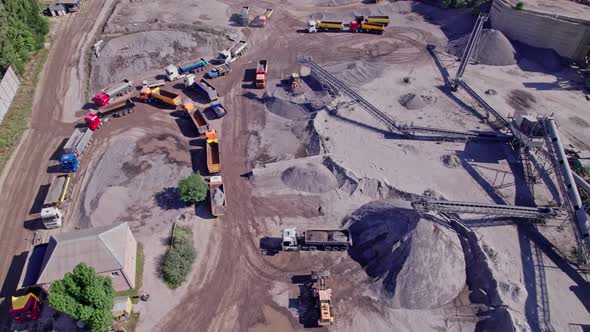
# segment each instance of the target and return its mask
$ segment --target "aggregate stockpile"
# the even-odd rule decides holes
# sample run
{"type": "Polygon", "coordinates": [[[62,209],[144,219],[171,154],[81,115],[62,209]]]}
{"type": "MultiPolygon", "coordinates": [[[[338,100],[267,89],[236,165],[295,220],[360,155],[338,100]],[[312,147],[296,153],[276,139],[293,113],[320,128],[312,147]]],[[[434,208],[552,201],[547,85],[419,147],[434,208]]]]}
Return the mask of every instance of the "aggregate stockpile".
{"type": "MultiPolygon", "coordinates": [[[[506,36],[502,32],[495,30],[483,30],[481,34],[477,56],[475,60],[479,63],[487,65],[503,66],[508,65],[516,64],[516,50],[506,36]]],[[[458,57],[462,57],[468,42],[469,36],[467,36],[450,42],[448,48],[450,53],[458,57]]]]}
{"type": "Polygon", "coordinates": [[[318,250],[329,251],[345,251],[352,245],[352,241],[349,232],[343,229],[313,229],[307,230],[301,233],[297,233],[296,228],[287,228],[282,231],[282,251],[314,251],[318,250]]]}
{"type": "Polygon", "coordinates": [[[63,171],[67,173],[72,172],[76,172],[79,168],[79,160],[87,146],[88,146],[92,138],[93,131],[88,128],[76,128],[74,132],[70,137],[64,146],[62,154],[60,158],[60,164],[63,171]]]}
{"type": "Polygon", "coordinates": [[[133,86],[133,82],[129,80],[125,79],[118,82],[108,87],[103,89],[99,92],[93,96],[92,101],[96,107],[102,107],[110,103],[114,97],[125,95],[130,92],[133,86]]]}
{"type": "Polygon", "coordinates": [[[70,187],[71,176],[68,174],[57,176],[51,181],[47,196],[46,196],[41,213],[42,222],[45,228],[49,229],[62,227],[63,223],[63,209],[68,198],[70,187]]]}
{"type": "Polygon", "coordinates": [[[222,216],[225,214],[226,204],[225,193],[223,185],[222,176],[213,176],[210,178],[209,189],[210,197],[211,211],[214,216],[222,216]]]}
{"type": "Polygon", "coordinates": [[[350,256],[362,266],[369,277],[375,280],[380,280],[376,284],[383,299],[393,308],[418,309],[430,309],[439,307],[454,300],[464,288],[466,284],[466,271],[465,258],[459,238],[453,231],[422,218],[412,207],[409,202],[394,200],[381,200],[367,203],[354,212],[346,221],[354,245],[349,252],[350,256]]]}
{"type": "Polygon", "coordinates": [[[220,163],[219,140],[214,129],[210,129],[206,131],[206,146],[207,164],[208,170],[210,174],[215,174],[220,172],[221,167],[220,163]]]}
{"type": "Polygon", "coordinates": [[[100,128],[103,124],[107,122],[110,117],[118,117],[126,115],[133,112],[135,104],[131,99],[129,99],[116,103],[102,109],[95,113],[90,113],[85,116],[84,120],[87,127],[93,131],[100,128]]]}

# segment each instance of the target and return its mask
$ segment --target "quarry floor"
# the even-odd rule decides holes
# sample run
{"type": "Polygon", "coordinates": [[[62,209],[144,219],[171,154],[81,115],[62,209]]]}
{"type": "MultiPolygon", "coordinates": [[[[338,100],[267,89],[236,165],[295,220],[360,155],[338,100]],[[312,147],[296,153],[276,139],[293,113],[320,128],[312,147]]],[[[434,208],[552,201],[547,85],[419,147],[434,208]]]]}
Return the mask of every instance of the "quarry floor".
{"type": "MultiPolygon", "coordinates": [[[[522,192],[522,171],[515,165],[513,151],[505,145],[482,143],[444,143],[390,139],[384,126],[358,107],[344,104],[333,114],[322,108],[330,99],[311,78],[304,78],[304,97],[292,97],[283,82],[291,72],[307,73],[296,61],[298,55],[307,54],[384,112],[405,123],[461,130],[493,130],[477,115],[478,107],[465,93],[449,94],[444,88],[444,77],[425,47],[435,43],[446,70],[454,74],[458,63],[443,51],[448,39],[470,32],[474,20],[465,12],[453,12],[453,26],[443,11],[411,0],[372,6],[345,0],[306,0],[287,5],[282,1],[247,1],[238,5],[232,1],[195,1],[193,10],[203,14],[195,15],[184,9],[184,0],[175,0],[163,10],[156,2],[119,2],[85,1],[81,13],[56,19],[51,50],[35,96],[31,126],[2,177],[0,212],[0,248],[10,255],[2,262],[3,298],[10,294],[32,241],[55,233],[36,228],[41,189],[58,170],[59,147],[84,115],[86,84],[91,92],[120,78],[155,79],[166,64],[216,56],[217,50],[232,43],[228,38],[245,38],[250,45],[247,54],[233,64],[230,76],[213,80],[229,113],[224,119],[209,121],[221,136],[221,157],[228,209],[224,218],[210,218],[206,205],[190,209],[179,204],[173,192],[179,178],[197,170],[206,175],[203,142],[178,112],[140,103],[133,114],[112,121],[99,130],[74,182],[73,207],[68,209],[64,231],[128,221],[138,241],[144,244],[146,260],[143,291],[152,296],[135,308],[141,312],[138,330],[215,331],[299,331],[306,327],[301,300],[304,289],[292,279],[319,270],[330,270],[337,324],[328,330],[349,331],[470,331],[476,328],[475,304],[469,300],[467,285],[453,301],[432,309],[390,308],[384,305],[363,267],[344,253],[281,253],[270,256],[261,254],[261,238],[280,236],[281,228],[340,227],[345,218],[366,203],[385,197],[372,185],[349,196],[340,188],[310,194],[287,186],[279,177],[286,168],[326,156],[355,176],[377,186],[388,186],[403,194],[419,195],[428,190],[449,200],[517,204],[533,199],[539,206],[556,200],[550,184],[537,183],[534,198],[522,192]],[[164,251],[171,224],[176,221],[192,224],[198,256],[188,280],[180,289],[168,290],[158,277],[157,266],[164,251]],[[348,19],[356,14],[389,15],[394,22],[383,36],[352,34],[304,34],[297,31],[304,28],[308,18],[348,19]],[[238,28],[229,18],[243,5],[250,5],[255,13],[272,6],[275,11],[266,28],[238,28]],[[262,58],[270,60],[270,79],[265,90],[253,89],[253,69],[262,58]],[[407,109],[397,99],[411,93],[428,101],[418,109],[407,109]],[[98,38],[107,42],[100,57],[89,62],[87,51],[98,38]],[[284,100],[299,106],[282,107],[284,100]]],[[[545,274],[551,323],[557,332],[590,325],[590,294],[587,276],[566,261],[574,237],[569,222],[558,219],[537,227],[513,220],[500,223],[463,215],[466,225],[472,225],[487,256],[502,298],[519,330],[539,330],[543,325],[543,308],[537,280],[541,268],[545,274]],[[532,258],[537,249],[542,261],[532,258]]],[[[568,72],[548,73],[533,63],[504,66],[468,66],[465,78],[480,93],[492,88],[498,93],[485,99],[506,117],[517,112],[555,114],[565,141],[590,150],[588,103],[579,90],[560,89],[569,78],[568,72]],[[535,98],[523,108],[514,108],[514,91],[525,91],[535,98]]],[[[207,105],[189,90],[181,93],[202,108],[207,105]]],[[[166,87],[182,88],[179,80],[166,87]]]]}

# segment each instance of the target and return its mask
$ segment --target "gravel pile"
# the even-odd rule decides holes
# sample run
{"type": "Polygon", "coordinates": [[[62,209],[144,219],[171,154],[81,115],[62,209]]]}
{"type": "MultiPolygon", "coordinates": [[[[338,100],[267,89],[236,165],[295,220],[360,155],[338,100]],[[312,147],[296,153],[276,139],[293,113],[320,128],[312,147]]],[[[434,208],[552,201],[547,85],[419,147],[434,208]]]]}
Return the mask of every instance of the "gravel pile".
{"type": "Polygon", "coordinates": [[[465,261],[460,241],[454,232],[420,217],[408,202],[393,200],[382,200],[368,203],[353,213],[347,222],[354,246],[350,250],[351,257],[362,265],[369,276],[380,282],[384,299],[394,308],[419,309],[437,308],[452,301],[466,285],[465,261]]]}
{"type": "Polygon", "coordinates": [[[223,192],[220,188],[215,188],[212,192],[211,194],[211,198],[214,206],[221,206],[224,204],[225,200],[225,196],[223,192]]]}
{"type": "Polygon", "coordinates": [[[300,105],[296,103],[278,98],[269,96],[264,96],[263,101],[267,109],[271,112],[277,115],[287,119],[295,121],[306,120],[310,118],[310,113],[304,108],[300,105]]]}
{"type": "Polygon", "coordinates": [[[461,161],[457,155],[455,154],[446,154],[448,155],[443,155],[441,158],[441,160],[446,167],[451,168],[456,168],[460,166],[461,166],[461,161]]]}
{"type": "Polygon", "coordinates": [[[397,101],[408,110],[418,110],[423,108],[429,104],[436,102],[436,98],[431,96],[423,95],[417,95],[413,93],[409,93],[401,96],[397,101]]]}
{"type": "MultiPolygon", "coordinates": [[[[516,63],[516,50],[506,36],[502,32],[493,29],[482,31],[477,57],[477,61],[482,64],[500,66],[511,65],[516,63]]],[[[469,35],[467,35],[450,43],[449,44],[449,53],[461,58],[469,39],[469,35]]]]}
{"type": "Polygon", "coordinates": [[[282,172],[281,179],[286,185],[296,190],[312,193],[321,193],[329,191],[338,187],[338,182],[335,176],[324,165],[312,163],[308,163],[303,166],[293,166],[282,172]]]}

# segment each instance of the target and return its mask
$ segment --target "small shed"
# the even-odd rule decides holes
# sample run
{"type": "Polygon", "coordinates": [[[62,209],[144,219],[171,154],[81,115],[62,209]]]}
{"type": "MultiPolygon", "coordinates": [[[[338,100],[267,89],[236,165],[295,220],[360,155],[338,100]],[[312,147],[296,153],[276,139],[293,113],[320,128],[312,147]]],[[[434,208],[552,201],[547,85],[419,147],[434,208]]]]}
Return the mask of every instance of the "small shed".
{"type": "Polygon", "coordinates": [[[56,4],[49,6],[46,11],[46,14],[49,16],[62,16],[66,14],[66,9],[63,5],[59,4],[56,4]]]}
{"type": "Polygon", "coordinates": [[[123,296],[119,297],[115,297],[113,300],[113,307],[112,312],[113,318],[117,319],[124,316],[129,316],[131,312],[132,308],[132,304],[131,300],[129,296],[123,296]]]}

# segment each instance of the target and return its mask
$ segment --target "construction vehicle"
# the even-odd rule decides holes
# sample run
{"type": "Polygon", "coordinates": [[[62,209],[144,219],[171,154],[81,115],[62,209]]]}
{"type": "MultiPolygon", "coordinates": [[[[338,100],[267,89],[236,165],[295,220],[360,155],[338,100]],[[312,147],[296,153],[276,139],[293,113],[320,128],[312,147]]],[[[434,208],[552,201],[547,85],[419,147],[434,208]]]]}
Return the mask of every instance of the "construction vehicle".
{"type": "Polygon", "coordinates": [[[139,99],[145,102],[151,103],[157,100],[163,103],[171,106],[176,107],[182,104],[182,99],[180,95],[166,90],[164,90],[159,87],[152,89],[145,85],[140,92],[139,99]]]}
{"type": "Polygon", "coordinates": [[[142,83],[142,87],[148,86],[148,87],[152,89],[158,87],[164,86],[165,84],[165,80],[157,80],[150,82],[146,80],[145,79],[142,83]]]}
{"type": "Polygon", "coordinates": [[[9,308],[9,313],[13,321],[20,324],[24,323],[27,321],[33,321],[38,319],[40,313],[41,301],[38,295],[32,292],[30,292],[21,296],[12,296],[10,310],[9,308]]]}
{"type": "Polygon", "coordinates": [[[96,107],[102,107],[110,103],[115,97],[124,95],[131,91],[133,87],[133,82],[126,79],[116,83],[106,88],[95,94],[92,100],[96,107]]]}
{"type": "Polygon", "coordinates": [[[178,67],[174,65],[170,64],[165,69],[166,76],[168,80],[169,81],[173,81],[181,77],[181,76],[178,71],[178,67]]]}
{"type": "Polygon", "coordinates": [[[307,32],[311,33],[318,32],[338,32],[346,30],[342,21],[326,21],[316,20],[308,21],[308,25],[307,32]]]}
{"type": "Polygon", "coordinates": [[[264,88],[266,85],[266,76],[268,69],[268,60],[259,60],[256,71],[256,75],[255,84],[257,88],[264,88]]]}
{"type": "Polygon", "coordinates": [[[221,168],[220,163],[219,140],[214,129],[208,129],[206,132],[206,145],[207,163],[207,167],[210,174],[214,174],[219,173],[221,168]]]}
{"type": "Polygon", "coordinates": [[[385,27],[389,25],[390,21],[389,16],[358,16],[354,19],[359,22],[375,23],[384,25],[385,27]]]}
{"type": "Polygon", "coordinates": [[[63,148],[63,153],[60,159],[60,164],[64,172],[68,173],[77,171],[79,168],[79,159],[82,155],[85,149],[89,144],[92,138],[93,131],[88,128],[76,128],[73,134],[67,141],[63,148]]]}
{"type": "Polygon", "coordinates": [[[210,201],[211,207],[211,211],[214,216],[222,216],[225,214],[226,204],[225,194],[223,185],[222,176],[217,175],[210,178],[209,187],[210,201]]]}
{"type": "Polygon", "coordinates": [[[202,57],[199,61],[193,64],[183,67],[179,67],[178,70],[179,74],[181,74],[191,72],[199,72],[203,70],[209,63],[203,58],[202,57]]]}
{"type": "Polygon", "coordinates": [[[304,231],[301,235],[297,233],[296,228],[287,228],[282,231],[282,251],[313,251],[317,250],[332,251],[345,251],[352,245],[352,241],[349,232],[343,229],[317,229],[304,231]]]}
{"type": "Polygon", "coordinates": [[[247,48],[247,42],[243,40],[240,40],[231,47],[230,49],[221,51],[218,56],[217,61],[222,64],[229,64],[235,61],[238,57],[242,56],[245,52],[247,48]]]}
{"type": "Polygon", "coordinates": [[[267,8],[263,14],[256,17],[254,21],[253,25],[259,27],[265,27],[268,20],[271,16],[273,12],[273,9],[267,8]]]}
{"type": "Polygon", "coordinates": [[[191,119],[192,122],[197,130],[198,134],[201,135],[205,133],[209,129],[209,125],[204,115],[195,107],[193,103],[190,102],[182,104],[182,108],[185,112],[185,116],[191,119]]]}
{"type": "Polygon", "coordinates": [[[58,228],[63,225],[63,215],[62,211],[68,198],[70,189],[71,176],[67,174],[65,175],[60,175],[56,177],[51,181],[48,193],[44,201],[41,213],[41,219],[43,224],[46,229],[58,228]]]}
{"type": "Polygon", "coordinates": [[[248,6],[243,6],[238,14],[239,20],[240,25],[246,27],[249,25],[249,8],[248,6]]]}
{"type": "Polygon", "coordinates": [[[211,107],[215,114],[218,119],[221,118],[227,114],[227,112],[223,105],[219,102],[215,102],[211,104],[211,107]]]}
{"type": "Polygon", "coordinates": [[[334,322],[333,306],[332,305],[331,298],[332,290],[326,285],[326,281],[330,276],[329,272],[318,273],[312,271],[312,278],[315,282],[319,284],[317,287],[313,287],[312,292],[312,296],[316,302],[315,305],[319,313],[318,318],[318,326],[325,326],[332,325],[334,322]]]}
{"type": "Polygon", "coordinates": [[[201,79],[199,83],[194,82],[190,85],[188,85],[194,87],[197,91],[201,93],[207,98],[209,102],[212,102],[218,100],[219,95],[218,94],[216,88],[209,83],[209,82],[204,79],[201,79]]]}
{"type": "Polygon", "coordinates": [[[354,20],[346,26],[340,21],[330,21],[312,20],[308,22],[308,26],[307,30],[309,33],[320,32],[358,32],[373,33],[382,34],[385,29],[383,24],[375,23],[371,23],[364,21],[360,21],[354,20]]]}
{"type": "Polygon", "coordinates": [[[303,93],[302,88],[301,81],[301,77],[296,73],[291,73],[289,81],[290,81],[291,89],[294,95],[297,95],[303,93]]]}
{"type": "Polygon", "coordinates": [[[93,131],[100,128],[103,124],[107,122],[110,117],[118,117],[126,115],[133,112],[133,108],[135,104],[131,99],[127,99],[102,109],[95,113],[90,113],[85,116],[84,120],[87,127],[93,131]]]}
{"type": "Polygon", "coordinates": [[[212,79],[217,77],[224,76],[229,73],[231,72],[231,68],[228,64],[224,64],[214,68],[205,75],[207,78],[212,79]]]}

